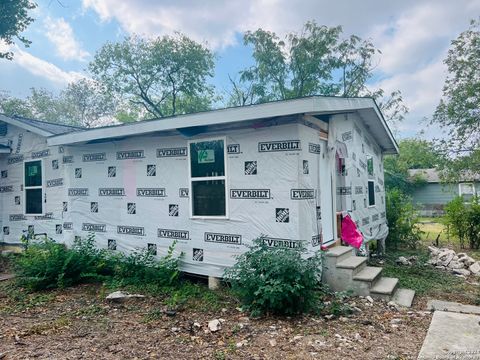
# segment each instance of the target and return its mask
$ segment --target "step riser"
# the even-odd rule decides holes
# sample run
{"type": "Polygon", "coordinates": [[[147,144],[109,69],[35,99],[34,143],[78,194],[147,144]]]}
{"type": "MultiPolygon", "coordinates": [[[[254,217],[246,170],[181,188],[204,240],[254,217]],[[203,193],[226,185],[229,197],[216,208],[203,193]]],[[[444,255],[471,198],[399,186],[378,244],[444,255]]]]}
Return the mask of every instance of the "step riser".
{"type": "Polygon", "coordinates": [[[398,287],[398,282],[397,284],[389,294],[373,293],[369,294],[373,297],[372,298],[382,299],[386,301],[390,301],[392,298],[394,294],[398,287]]]}
{"type": "Polygon", "coordinates": [[[349,271],[353,281],[353,277],[358,273],[367,267],[367,262],[365,261],[356,267],[352,269],[350,268],[342,268],[336,267],[336,270],[345,271],[349,271]]]}

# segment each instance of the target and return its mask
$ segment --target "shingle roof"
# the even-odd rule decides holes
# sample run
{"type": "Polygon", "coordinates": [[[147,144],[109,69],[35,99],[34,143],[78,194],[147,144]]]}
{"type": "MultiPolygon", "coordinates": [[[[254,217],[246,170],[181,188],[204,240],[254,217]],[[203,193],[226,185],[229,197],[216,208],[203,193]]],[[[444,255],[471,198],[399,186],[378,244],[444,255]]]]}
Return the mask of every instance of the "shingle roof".
{"type": "MultiPolygon", "coordinates": [[[[434,168],[428,169],[412,169],[408,170],[410,177],[415,177],[419,176],[427,182],[430,183],[438,183],[442,182],[441,174],[438,170],[434,168]]],[[[480,174],[475,174],[470,172],[466,172],[460,176],[459,182],[476,181],[480,181],[480,174]]]]}
{"type": "Polygon", "coordinates": [[[80,131],[85,128],[74,126],[61,124],[44,121],[37,120],[18,116],[12,116],[12,118],[17,120],[28,125],[33,126],[40,129],[48,132],[54,135],[58,135],[68,133],[75,131],[80,131]]]}

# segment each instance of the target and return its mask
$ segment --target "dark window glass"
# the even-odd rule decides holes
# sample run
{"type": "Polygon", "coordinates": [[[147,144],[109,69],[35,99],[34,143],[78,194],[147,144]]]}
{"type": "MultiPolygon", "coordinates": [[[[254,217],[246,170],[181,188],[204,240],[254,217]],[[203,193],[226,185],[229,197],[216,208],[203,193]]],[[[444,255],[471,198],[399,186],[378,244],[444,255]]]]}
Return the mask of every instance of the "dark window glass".
{"type": "Polygon", "coordinates": [[[36,189],[27,189],[25,190],[26,196],[26,214],[42,214],[42,190],[43,189],[40,188],[36,189]]]}
{"type": "Polygon", "coordinates": [[[368,184],[368,196],[369,206],[371,206],[375,205],[375,194],[374,183],[373,181],[369,181],[368,184]]]}
{"type": "Polygon", "coordinates": [[[41,186],[42,184],[42,176],[41,161],[34,161],[30,162],[26,162],[25,165],[25,185],[26,187],[33,186],[41,186]]]}
{"type": "Polygon", "coordinates": [[[214,140],[212,141],[203,141],[192,143],[190,144],[191,178],[200,177],[225,176],[224,153],[224,140],[214,140]]]}
{"type": "Polygon", "coordinates": [[[368,157],[367,160],[367,167],[369,177],[374,175],[374,168],[373,157],[368,157]]]}
{"type": "Polygon", "coordinates": [[[225,180],[208,180],[206,181],[196,181],[192,182],[193,216],[226,216],[225,186],[225,180]]]}

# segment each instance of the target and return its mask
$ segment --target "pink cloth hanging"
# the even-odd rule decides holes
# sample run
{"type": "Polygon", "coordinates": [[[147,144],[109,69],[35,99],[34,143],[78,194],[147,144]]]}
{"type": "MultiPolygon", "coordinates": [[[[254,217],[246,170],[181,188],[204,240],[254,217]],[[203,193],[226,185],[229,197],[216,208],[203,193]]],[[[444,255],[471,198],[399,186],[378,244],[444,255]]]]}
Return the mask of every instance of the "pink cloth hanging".
{"type": "Polygon", "coordinates": [[[362,244],[363,240],[363,236],[357,228],[355,223],[348,214],[342,217],[341,234],[342,240],[348,244],[358,249],[362,244]]]}

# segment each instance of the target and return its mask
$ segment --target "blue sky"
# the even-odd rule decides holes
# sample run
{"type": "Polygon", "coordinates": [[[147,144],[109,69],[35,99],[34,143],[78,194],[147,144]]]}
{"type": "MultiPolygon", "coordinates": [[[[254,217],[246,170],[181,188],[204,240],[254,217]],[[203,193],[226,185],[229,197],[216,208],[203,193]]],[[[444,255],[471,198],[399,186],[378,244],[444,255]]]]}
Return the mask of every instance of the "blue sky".
{"type": "Polygon", "coordinates": [[[120,41],[127,35],[159,36],[179,31],[198,41],[207,43],[217,56],[214,84],[220,92],[228,89],[228,75],[234,76],[251,63],[251,51],[242,45],[242,32],[260,27],[276,32],[280,37],[291,31],[299,31],[306,21],[313,20],[329,26],[343,25],[345,35],[354,34],[371,39],[382,52],[378,57],[375,75],[370,84],[372,88],[382,87],[388,92],[398,89],[402,91],[406,105],[411,109],[406,120],[397,129],[399,136],[412,136],[427,127],[421,119],[431,116],[439,100],[446,73],[443,62],[451,40],[468,27],[469,20],[475,14],[480,14],[480,0],[417,0],[387,1],[372,0],[354,1],[338,0],[334,2],[323,0],[245,0],[239,1],[201,0],[37,0],[38,7],[32,12],[36,20],[24,34],[34,43],[28,48],[19,45],[11,49],[15,52],[14,62],[0,61],[0,90],[8,91],[12,96],[25,97],[31,87],[42,87],[57,92],[69,82],[86,75],[85,70],[96,51],[107,41],[120,41]]]}

